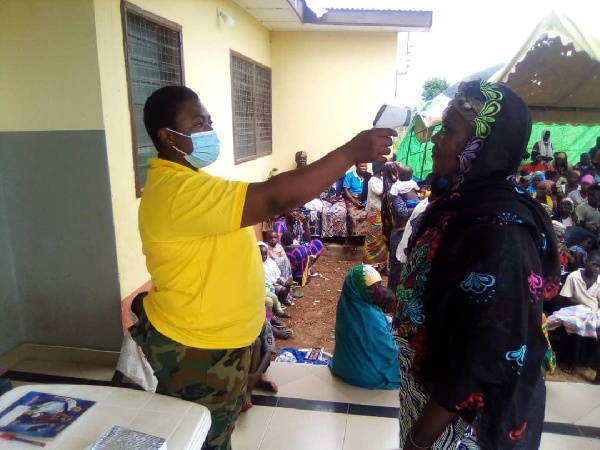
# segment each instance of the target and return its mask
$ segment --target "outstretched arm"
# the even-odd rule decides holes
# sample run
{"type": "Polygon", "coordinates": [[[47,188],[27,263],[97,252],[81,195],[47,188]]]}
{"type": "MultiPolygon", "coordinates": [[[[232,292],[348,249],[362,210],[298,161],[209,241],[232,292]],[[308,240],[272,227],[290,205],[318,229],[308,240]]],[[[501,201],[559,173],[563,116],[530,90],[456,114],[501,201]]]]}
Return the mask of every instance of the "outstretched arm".
{"type": "Polygon", "coordinates": [[[393,136],[398,135],[393,129],[372,129],[361,132],[350,141],[314,163],[304,167],[278,175],[264,182],[250,184],[247,191],[241,223],[241,227],[246,227],[263,221],[275,214],[289,210],[308,201],[321,193],[345,172],[351,166],[361,162],[385,162],[385,155],[389,154],[393,136]]]}

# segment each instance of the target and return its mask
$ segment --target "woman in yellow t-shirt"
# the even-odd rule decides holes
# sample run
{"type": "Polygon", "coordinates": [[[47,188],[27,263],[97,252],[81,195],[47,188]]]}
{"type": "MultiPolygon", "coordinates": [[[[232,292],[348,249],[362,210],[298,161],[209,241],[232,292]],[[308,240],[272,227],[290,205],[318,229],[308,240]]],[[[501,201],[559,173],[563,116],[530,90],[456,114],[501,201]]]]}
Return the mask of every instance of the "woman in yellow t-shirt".
{"type": "Polygon", "coordinates": [[[139,228],[148,270],[152,279],[152,289],[144,300],[142,317],[130,330],[133,338],[142,348],[158,379],[157,392],[201,403],[212,412],[212,424],[204,448],[230,449],[230,437],[243,402],[250,361],[250,346],[259,334],[264,322],[264,277],[253,225],[303,204],[321,193],[352,166],[363,162],[384,161],[396,132],[389,129],[372,129],[361,132],[350,141],[314,163],[257,183],[230,181],[209,174],[202,169],[217,160],[220,149],[219,140],[213,128],[210,114],[193,91],[182,86],[168,86],[155,91],[147,100],[144,109],[145,127],[158,152],[158,157],[151,160],[139,212],[139,228]],[[228,286],[228,296],[223,297],[223,285],[228,286]],[[232,272],[236,278],[235,284],[230,282],[232,272]]]}

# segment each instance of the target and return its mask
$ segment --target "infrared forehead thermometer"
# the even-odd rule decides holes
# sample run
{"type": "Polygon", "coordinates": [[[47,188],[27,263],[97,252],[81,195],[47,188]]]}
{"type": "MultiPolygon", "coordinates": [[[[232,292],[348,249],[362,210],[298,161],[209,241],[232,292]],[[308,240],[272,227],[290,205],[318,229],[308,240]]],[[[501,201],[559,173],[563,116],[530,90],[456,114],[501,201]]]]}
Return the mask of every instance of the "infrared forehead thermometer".
{"type": "Polygon", "coordinates": [[[388,128],[407,127],[410,123],[412,114],[410,109],[406,107],[400,107],[384,104],[379,110],[372,125],[376,128],[388,128]]]}

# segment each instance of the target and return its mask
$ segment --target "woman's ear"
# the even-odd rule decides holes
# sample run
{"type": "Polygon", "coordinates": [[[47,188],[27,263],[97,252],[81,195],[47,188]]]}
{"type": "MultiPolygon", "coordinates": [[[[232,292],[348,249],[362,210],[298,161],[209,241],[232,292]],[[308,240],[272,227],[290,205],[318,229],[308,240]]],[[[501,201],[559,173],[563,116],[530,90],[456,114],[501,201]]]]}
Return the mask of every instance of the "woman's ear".
{"type": "Polygon", "coordinates": [[[172,136],[170,131],[166,128],[160,128],[157,134],[163,146],[167,147],[171,147],[173,144],[172,136]]]}

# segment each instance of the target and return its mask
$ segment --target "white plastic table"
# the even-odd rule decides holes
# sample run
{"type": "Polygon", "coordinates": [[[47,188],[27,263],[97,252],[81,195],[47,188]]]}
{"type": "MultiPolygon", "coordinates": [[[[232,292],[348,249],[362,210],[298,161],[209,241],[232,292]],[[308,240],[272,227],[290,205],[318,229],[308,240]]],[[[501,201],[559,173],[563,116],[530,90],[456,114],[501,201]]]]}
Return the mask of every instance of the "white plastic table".
{"type": "Polygon", "coordinates": [[[154,393],[114,387],[82,385],[21,385],[0,397],[0,412],[30,391],[34,391],[95,401],[93,406],[44,447],[36,447],[30,444],[14,441],[0,441],[0,449],[33,449],[37,448],[69,450],[82,450],[93,444],[110,427],[118,425],[167,439],[167,450],[192,449],[199,449],[204,442],[211,424],[211,418],[208,409],[198,404],[154,393]]]}

